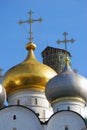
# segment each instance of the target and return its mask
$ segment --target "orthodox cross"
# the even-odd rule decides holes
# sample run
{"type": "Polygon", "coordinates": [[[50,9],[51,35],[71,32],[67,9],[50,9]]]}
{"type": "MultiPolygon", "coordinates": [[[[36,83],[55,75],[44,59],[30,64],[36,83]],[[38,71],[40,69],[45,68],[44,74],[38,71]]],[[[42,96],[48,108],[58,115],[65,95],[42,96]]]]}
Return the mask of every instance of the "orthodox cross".
{"type": "MultiPolygon", "coordinates": [[[[65,44],[65,51],[67,51],[67,43],[69,42],[73,43],[75,40],[73,38],[69,40],[65,37],[69,34],[66,32],[63,33],[64,36],[64,40],[58,40],[57,42],[58,44],[63,43],[65,44]]],[[[66,54],[67,54],[67,53],[66,52],[66,54]]]]}
{"type": "Polygon", "coordinates": [[[33,38],[32,35],[33,35],[32,30],[32,23],[36,22],[39,21],[37,22],[42,22],[42,18],[36,19],[32,19],[32,16],[33,12],[31,11],[27,13],[31,16],[30,17],[29,19],[24,21],[21,20],[18,22],[21,26],[21,24],[26,23],[30,24],[30,31],[29,32],[30,36],[29,39],[31,43],[33,38]]]}

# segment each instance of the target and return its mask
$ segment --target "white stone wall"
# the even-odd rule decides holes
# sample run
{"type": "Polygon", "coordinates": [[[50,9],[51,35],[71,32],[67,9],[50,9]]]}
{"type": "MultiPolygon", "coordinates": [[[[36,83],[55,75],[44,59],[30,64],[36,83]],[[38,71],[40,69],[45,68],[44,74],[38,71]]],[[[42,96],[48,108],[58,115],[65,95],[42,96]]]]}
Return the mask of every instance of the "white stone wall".
{"type": "Polygon", "coordinates": [[[53,105],[53,107],[54,113],[58,111],[65,110],[69,110],[74,111],[80,114],[81,116],[85,117],[85,103],[80,101],[72,100],[66,100],[64,101],[58,102],[53,105]]]}
{"type": "Polygon", "coordinates": [[[13,94],[8,96],[8,99],[9,105],[17,105],[17,104],[25,106],[31,109],[37,114],[41,121],[45,121],[49,119],[49,118],[53,113],[53,111],[50,105],[45,96],[44,92],[37,91],[33,90],[22,90],[19,92],[13,93],[13,94]]]}

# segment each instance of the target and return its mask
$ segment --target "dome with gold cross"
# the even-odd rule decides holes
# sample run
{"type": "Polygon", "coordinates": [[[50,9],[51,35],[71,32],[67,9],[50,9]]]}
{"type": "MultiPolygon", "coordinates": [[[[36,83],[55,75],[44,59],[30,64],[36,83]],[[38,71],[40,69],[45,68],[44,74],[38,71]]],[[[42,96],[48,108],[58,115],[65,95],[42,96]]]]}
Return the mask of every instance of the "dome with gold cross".
{"type": "Polygon", "coordinates": [[[31,42],[26,45],[26,48],[29,52],[27,58],[21,63],[13,67],[5,73],[3,80],[3,82],[2,83],[5,88],[7,92],[7,94],[13,93],[15,91],[19,91],[21,89],[32,89],[44,91],[46,83],[50,80],[48,79],[50,79],[56,75],[56,72],[52,69],[46,65],[43,64],[37,61],[36,59],[33,51],[36,47],[36,45],[35,44],[31,42]]]}
{"type": "Polygon", "coordinates": [[[55,76],[57,73],[51,68],[46,65],[43,64],[37,61],[36,59],[33,51],[35,50],[36,46],[32,41],[33,37],[32,39],[32,23],[37,21],[41,22],[42,20],[41,18],[37,19],[32,19],[32,11],[28,12],[29,16],[30,14],[30,19],[24,21],[20,20],[19,23],[19,24],[26,23],[30,24],[30,33],[29,31],[30,36],[29,40],[30,40],[28,44],[27,42],[26,49],[29,51],[28,54],[27,58],[21,63],[13,67],[5,73],[2,84],[6,88],[7,94],[13,93],[14,91],[18,91],[22,89],[32,89],[44,91],[46,83],[48,82],[48,80],[55,76]]]}

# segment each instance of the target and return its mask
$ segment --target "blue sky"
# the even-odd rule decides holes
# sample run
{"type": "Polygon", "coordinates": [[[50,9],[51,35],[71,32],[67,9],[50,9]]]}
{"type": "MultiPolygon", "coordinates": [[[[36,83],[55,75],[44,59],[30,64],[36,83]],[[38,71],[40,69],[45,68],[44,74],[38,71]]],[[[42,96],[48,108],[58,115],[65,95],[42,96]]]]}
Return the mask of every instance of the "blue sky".
{"type": "Polygon", "coordinates": [[[26,52],[25,46],[28,41],[27,39],[29,30],[29,25],[25,24],[21,26],[16,23],[21,19],[26,21],[29,17],[30,16],[26,13],[31,10],[35,13],[33,13],[33,19],[37,19],[40,17],[44,18],[42,23],[34,23],[32,27],[34,36],[33,42],[37,45],[37,49],[35,50],[35,54],[37,58],[41,63],[42,61],[41,53],[45,48],[46,46],[50,46],[60,48],[64,48],[64,44],[58,45],[56,42],[58,39],[63,40],[63,36],[62,33],[67,31],[69,35],[66,37],[69,39],[74,38],[76,42],[72,43],[68,43],[68,52],[69,50],[72,56],[71,60],[72,64],[72,69],[77,69],[79,74],[83,74],[82,75],[87,77],[87,63],[86,59],[87,53],[87,0],[0,0],[0,66],[3,70],[3,74],[10,68],[15,65],[21,62],[25,59],[27,55],[27,50],[26,52]]]}

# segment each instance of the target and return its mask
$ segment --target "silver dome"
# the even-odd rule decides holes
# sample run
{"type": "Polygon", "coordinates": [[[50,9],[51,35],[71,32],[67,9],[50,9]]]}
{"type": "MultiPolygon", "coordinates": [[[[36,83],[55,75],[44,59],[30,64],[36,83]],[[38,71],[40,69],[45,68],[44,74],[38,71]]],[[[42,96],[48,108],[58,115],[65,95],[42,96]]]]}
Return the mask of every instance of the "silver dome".
{"type": "Polygon", "coordinates": [[[0,107],[1,109],[4,105],[6,98],[6,92],[4,87],[2,87],[1,83],[0,86],[0,107]]]}
{"type": "Polygon", "coordinates": [[[46,91],[45,89],[46,96],[49,101],[49,102],[53,102],[55,100],[59,98],[72,97],[77,97],[83,99],[85,101],[87,101],[87,79],[84,77],[78,74],[73,72],[70,67],[68,63],[67,63],[62,73],[61,73],[50,80],[49,81],[46,86],[46,91]]]}

